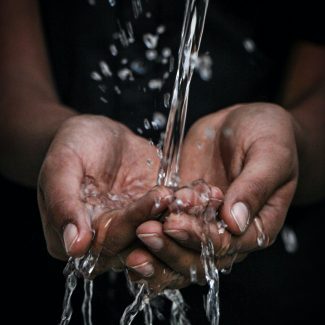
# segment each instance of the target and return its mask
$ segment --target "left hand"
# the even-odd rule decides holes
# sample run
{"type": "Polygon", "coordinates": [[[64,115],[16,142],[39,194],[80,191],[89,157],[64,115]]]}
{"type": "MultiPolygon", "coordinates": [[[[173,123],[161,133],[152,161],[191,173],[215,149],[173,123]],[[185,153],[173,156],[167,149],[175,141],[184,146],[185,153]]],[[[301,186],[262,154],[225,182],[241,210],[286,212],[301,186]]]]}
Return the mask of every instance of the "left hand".
{"type": "MultiPolygon", "coordinates": [[[[228,267],[235,261],[242,260],[246,254],[257,249],[264,248],[273,243],[283,224],[297,185],[298,173],[298,164],[295,123],[290,114],[280,107],[272,104],[260,103],[234,106],[202,118],[193,125],[186,137],[183,148],[181,164],[181,179],[184,185],[196,179],[202,179],[212,186],[219,186],[225,194],[219,217],[227,224],[227,231],[221,236],[216,222],[210,226],[210,235],[221,268],[228,267]]],[[[176,272],[188,279],[191,265],[200,266],[199,258],[202,236],[202,230],[198,221],[188,210],[182,217],[173,214],[161,225],[153,220],[143,224],[137,229],[138,236],[147,246],[155,256],[176,272]],[[150,236],[161,240],[160,249],[154,249],[146,239],[150,236]],[[176,240],[170,245],[171,238],[176,240]]],[[[129,255],[127,262],[129,265],[142,254],[133,253],[129,255]]],[[[158,278],[151,280],[160,282],[158,278]]],[[[147,259],[153,258],[147,254],[147,259]]]]}

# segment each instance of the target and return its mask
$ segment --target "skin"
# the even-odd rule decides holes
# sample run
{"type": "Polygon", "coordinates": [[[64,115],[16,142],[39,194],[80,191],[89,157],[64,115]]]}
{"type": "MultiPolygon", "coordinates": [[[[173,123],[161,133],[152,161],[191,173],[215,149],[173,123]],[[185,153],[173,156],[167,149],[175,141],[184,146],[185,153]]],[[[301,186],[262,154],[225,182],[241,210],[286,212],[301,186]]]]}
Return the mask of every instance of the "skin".
{"type": "Polygon", "coordinates": [[[266,247],[274,241],[282,226],[296,189],[295,203],[310,203],[322,198],[325,191],[325,149],[324,136],[325,52],[324,47],[301,42],[294,50],[283,89],[283,104],[288,110],[269,103],[243,104],[228,108],[203,118],[196,122],[187,135],[182,154],[181,177],[184,184],[193,184],[174,193],[165,188],[154,188],[159,163],[155,150],[143,139],[135,135],[123,125],[108,118],[88,115],[80,116],[71,108],[60,103],[53,84],[43,38],[36,0],[8,0],[0,2],[0,69],[1,100],[0,121],[0,173],[24,185],[38,186],[38,197],[46,241],[50,254],[61,259],[85,254],[91,246],[102,256],[96,274],[111,268],[120,268],[127,264],[135,281],[144,277],[156,291],[164,287],[183,287],[190,284],[188,268],[194,264],[198,269],[200,283],[204,282],[199,256],[202,223],[198,222],[194,207],[201,206],[220,211],[219,216],[229,226],[221,237],[215,224],[211,224],[210,230],[215,248],[217,265],[221,268],[241,260],[248,253],[260,248],[257,244],[257,225],[264,230],[266,247]],[[103,210],[91,210],[94,202],[83,194],[83,187],[87,179],[100,195],[109,192],[128,197],[119,206],[107,204],[103,210]],[[230,212],[236,202],[241,202],[248,208],[249,220],[246,227],[240,227],[230,212]],[[191,182],[203,178],[207,184],[208,200],[201,200],[202,186],[191,182]],[[160,213],[168,209],[170,215],[163,223],[156,221],[160,213]],[[175,198],[187,202],[186,206],[175,210],[175,198]],[[160,248],[148,244],[148,238],[160,239],[160,248]],[[201,161],[193,158],[201,156],[206,158],[201,161]],[[161,203],[157,211],[156,205],[157,200],[161,203]],[[152,162],[150,167],[146,162],[148,158],[152,162]],[[91,227],[89,208],[93,219],[91,227]]]}

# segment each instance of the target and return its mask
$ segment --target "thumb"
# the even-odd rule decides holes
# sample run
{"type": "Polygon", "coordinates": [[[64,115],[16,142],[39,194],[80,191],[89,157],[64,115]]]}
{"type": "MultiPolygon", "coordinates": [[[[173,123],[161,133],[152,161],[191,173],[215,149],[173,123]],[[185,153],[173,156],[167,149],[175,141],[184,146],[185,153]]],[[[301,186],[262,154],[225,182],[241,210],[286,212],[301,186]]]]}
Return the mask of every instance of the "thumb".
{"type": "Polygon", "coordinates": [[[84,177],[80,159],[72,152],[68,148],[60,151],[58,156],[54,152],[50,153],[44,162],[40,173],[38,185],[38,201],[43,224],[44,231],[49,253],[56,258],[64,259],[68,256],[79,257],[83,255],[88,251],[93,237],[90,216],[85,205],[82,201],[81,192],[81,187],[84,177]]]}
{"type": "Polygon", "coordinates": [[[225,195],[224,203],[220,213],[222,218],[228,226],[229,231],[235,234],[241,234],[246,230],[250,222],[256,216],[260,214],[264,206],[276,195],[284,196],[272,201],[276,205],[272,210],[280,216],[285,216],[288,207],[292,199],[295,187],[295,182],[290,182],[295,179],[296,173],[295,164],[295,160],[288,156],[289,152],[281,147],[276,146],[272,146],[272,150],[262,149],[253,146],[245,158],[244,164],[242,169],[238,176],[234,178],[225,195]],[[289,191],[278,191],[290,181],[289,191]]]}

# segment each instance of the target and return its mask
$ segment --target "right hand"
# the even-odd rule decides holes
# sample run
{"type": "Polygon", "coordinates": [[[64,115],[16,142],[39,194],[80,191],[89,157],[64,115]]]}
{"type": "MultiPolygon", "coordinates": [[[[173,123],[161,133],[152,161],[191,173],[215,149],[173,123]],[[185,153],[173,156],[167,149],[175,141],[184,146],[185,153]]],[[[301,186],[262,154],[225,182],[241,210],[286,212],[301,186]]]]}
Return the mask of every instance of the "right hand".
{"type": "MultiPolygon", "coordinates": [[[[121,124],[101,116],[84,115],[70,118],[61,126],[54,138],[43,163],[39,176],[38,187],[38,197],[44,232],[49,252],[52,256],[64,260],[69,256],[76,257],[83,256],[91,247],[101,254],[99,269],[103,271],[119,261],[109,262],[112,257],[116,257],[136,239],[136,229],[141,223],[153,218],[166,209],[172,198],[171,192],[167,188],[157,187],[151,190],[155,186],[159,162],[156,150],[148,141],[134,134],[121,124]]],[[[122,265],[113,265],[113,267],[121,267],[122,265]]]]}

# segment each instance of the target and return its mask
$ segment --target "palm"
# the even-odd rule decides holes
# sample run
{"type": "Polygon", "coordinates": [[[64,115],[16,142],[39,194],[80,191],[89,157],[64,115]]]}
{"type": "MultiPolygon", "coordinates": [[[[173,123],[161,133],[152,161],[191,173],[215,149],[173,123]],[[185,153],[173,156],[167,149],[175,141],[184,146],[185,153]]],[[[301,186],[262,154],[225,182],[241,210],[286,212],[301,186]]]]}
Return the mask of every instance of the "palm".
{"type": "MultiPolygon", "coordinates": [[[[39,180],[39,203],[46,237],[50,252],[56,257],[65,258],[66,254],[62,245],[61,233],[56,230],[70,221],[65,218],[78,218],[80,229],[85,228],[85,223],[89,223],[89,207],[101,206],[99,209],[91,209],[91,218],[107,219],[107,212],[118,209],[122,213],[124,208],[132,202],[136,201],[155,185],[159,161],[155,149],[148,141],[137,136],[123,126],[103,117],[85,116],[71,119],[60,130],[53,141],[43,165],[39,180]],[[52,220],[56,221],[53,228],[51,225],[52,220]]],[[[80,243],[76,250],[82,253],[89,244],[89,234],[85,234],[85,243],[80,243]]]]}

